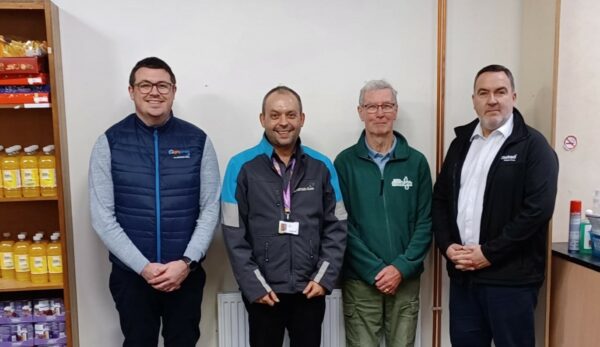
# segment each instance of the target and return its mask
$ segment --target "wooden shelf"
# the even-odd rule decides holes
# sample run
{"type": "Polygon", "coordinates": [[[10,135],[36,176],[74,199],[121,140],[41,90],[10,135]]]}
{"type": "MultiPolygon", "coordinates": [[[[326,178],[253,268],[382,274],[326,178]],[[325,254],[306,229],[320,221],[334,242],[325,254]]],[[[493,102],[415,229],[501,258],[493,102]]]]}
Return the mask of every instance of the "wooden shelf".
{"type": "Polygon", "coordinates": [[[63,289],[63,283],[50,283],[36,284],[29,282],[25,282],[9,279],[4,279],[0,278],[0,292],[28,291],[52,290],[63,289]]]}
{"type": "Polygon", "coordinates": [[[0,104],[0,108],[17,109],[23,109],[42,108],[51,108],[51,104],[49,103],[42,103],[34,104],[36,103],[32,103],[28,104],[0,104]]]}
{"type": "Polygon", "coordinates": [[[46,201],[57,201],[59,197],[37,197],[33,198],[0,198],[0,203],[13,202],[25,202],[46,201]]]}
{"type": "Polygon", "coordinates": [[[0,2],[0,9],[8,9],[12,10],[16,9],[33,10],[37,10],[44,9],[44,2],[40,0],[33,0],[29,1],[6,1],[0,2]]]}

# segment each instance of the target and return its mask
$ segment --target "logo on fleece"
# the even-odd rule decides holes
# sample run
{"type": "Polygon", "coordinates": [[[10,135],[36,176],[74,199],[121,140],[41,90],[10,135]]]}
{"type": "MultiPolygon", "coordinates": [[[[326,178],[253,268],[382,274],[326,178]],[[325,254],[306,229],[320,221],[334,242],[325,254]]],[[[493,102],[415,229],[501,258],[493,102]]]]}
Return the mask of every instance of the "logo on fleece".
{"type": "Polygon", "coordinates": [[[391,183],[392,187],[402,187],[406,190],[408,190],[413,186],[413,182],[408,179],[406,175],[403,179],[395,178],[393,179],[391,183]]]}
{"type": "Polygon", "coordinates": [[[517,154],[513,154],[515,155],[502,155],[500,159],[505,162],[515,162],[517,159],[517,154]]]}
{"type": "Polygon", "coordinates": [[[191,151],[187,149],[181,149],[183,150],[177,149],[169,149],[168,153],[171,158],[174,159],[189,159],[191,156],[191,151]]]}

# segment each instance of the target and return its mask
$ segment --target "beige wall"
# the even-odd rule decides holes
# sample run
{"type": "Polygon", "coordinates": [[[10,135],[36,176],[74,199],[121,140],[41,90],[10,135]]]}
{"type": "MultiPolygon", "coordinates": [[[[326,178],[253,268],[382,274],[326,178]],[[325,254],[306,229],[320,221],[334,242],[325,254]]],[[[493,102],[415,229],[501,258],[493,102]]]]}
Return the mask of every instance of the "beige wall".
{"type": "MultiPolygon", "coordinates": [[[[448,0],[447,80],[446,105],[445,144],[447,148],[454,137],[453,128],[471,121],[476,117],[471,100],[474,76],[479,69],[487,65],[496,63],[507,66],[513,73],[516,81],[517,101],[516,105],[523,114],[529,124],[539,130],[550,140],[552,128],[552,104],[555,10],[555,0],[512,0],[508,1],[474,0],[448,0]]],[[[536,315],[536,336],[538,346],[544,345],[545,299],[545,287],[540,293],[538,308],[536,315]]],[[[449,346],[447,298],[448,292],[448,279],[444,273],[443,341],[442,346],[449,346]]]]}
{"type": "MultiPolygon", "coordinates": [[[[127,81],[130,69],[141,58],[151,55],[162,57],[171,65],[178,79],[178,88],[174,109],[175,113],[205,129],[215,145],[222,175],[230,156],[257,143],[262,133],[258,118],[262,96],[275,85],[286,84],[296,89],[303,98],[306,120],[302,133],[303,142],[333,158],[340,150],[356,142],[362,128],[356,109],[359,90],[366,80],[384,77],[398,89],[400,113],[395,127],[433,163],[435,139],[432,135],[435,124],[435,49],[436,1],[387,0],[375,3],[364,1],[282,1],[272,0],[250,1],[134,1],[108,0],[102,1],[54,0],[61,10],[60,16],[64,77],[73,217],[74,270],[76,278],[80,345],[86,347],[118,346],[122,340],[117,313],[108,289],[109,264],[105,248],[90,226],[87,190],[87,166],[92,145],[99,134],[134,109],[127,93],[127,81]]],[[[200,346],[217,346],[217,292],[237,290],[219,230],[204,262],[208,277],[202,308],[200,346]]],[[[431,290],[423,286],[423,296],[428,297],[431,290]]]]}
{"type": "Polygon", "coordinates": [[[600,69],[598,65],[600,61],[600,48],[598,37],[600,30],[600,2],[595,0],[563,0],[561,4],[560,25],[556,122],[556,147],[560,164],[558,196],[553,225],[553,237],[555,241],[568,241],[569,200],[582,200],[584,209],[591,208],[593,191],[600,188],[600,161],[597,152],[600,148],[600,117],[597,112],[600,108],[600,69]],[[579,144],[576,150],[568,152],[563,149],[564,138],[569,135],[576,136],[579,144]]]}
{"type": "MultiPolygon", "coordinates": [[[[177,75],[179,88],[174,112],[206,129],[215,144],[222,172],[231,155],[256,143],[261,133],[257,118],[262,94],[276,84],[285,83],[298,90],[305,104],[307,119],[303,134],[304,142],[332,157],[356,140],[362,126],[355,112],[359,89],[365,80],[386,77],[399,91],[400,113],[396,128],[434,164],[435,150],[435,73],[437,0],[372,2],[322,1],[285,2],[270,0],[257,2],[235,1],[229,2],[177,1],[169,7],[158,1],[145,2],[108,0],[101,2],[83,2],[75,0],[54,0],[61,9],[60,15],[69,141],[69,165],[74,228],[73,243],[81,347],[118,345],[122,339],[113,302],[107,287],[110,269],[105,248],[90,227],[87,197],[87,163],[93,142],[100,133],[133,109],[126,90],[127,76],[134,62],[147,55],[158,55],[169,62],[177,75]]],[[[531,123],[548,135],[551,128],[548,124],[551,90],[553,0],[449,0],[448,5],[448,31],[446,117],[446,147],[453,138],[453,128],[475,118],[471,102],[473,77],[478,69],[490,63],[504,64],[513,70],[517,79],[518,105],[531,123]]],[[[217,346],[216,293],[237,289],[230,271],[221,236],[218,231],[204,264],[208,277],[204,295],[201,346],[217,346]]],[[[431,273],[429,265],[423,276],[420,345],[431,346],[431,273]]],[[[449,346],[447,310],[444,306],[443,346],[449,346]]],[[[447,288],[443,303],[447,307],[447,288]]]]}

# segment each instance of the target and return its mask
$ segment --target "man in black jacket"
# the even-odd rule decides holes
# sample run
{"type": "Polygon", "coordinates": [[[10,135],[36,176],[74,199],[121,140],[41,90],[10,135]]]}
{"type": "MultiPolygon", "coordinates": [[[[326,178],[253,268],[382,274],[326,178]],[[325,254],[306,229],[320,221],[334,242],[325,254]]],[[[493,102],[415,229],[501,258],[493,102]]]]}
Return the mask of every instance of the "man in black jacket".
{"type": "Polygon", "coordinates": [[[525,124],[523,117],[514,106],[516,98],[512,73],[505,66],[489,65],[478,72],[474,83],[473,104],[479,119],[455,129],[456,136],[449,149],[443,166],[434,188],[432,212],[433,229],[437,245],[447,260],[447,268],[450,279],[450,338],[453,346],[490,346],[492,339],[496,346],[535,346],[534,315],[539,289],[544,279],[548,223],[554,209],[558,170],[558,161],[555,153],[541,134],[525,124]]]}

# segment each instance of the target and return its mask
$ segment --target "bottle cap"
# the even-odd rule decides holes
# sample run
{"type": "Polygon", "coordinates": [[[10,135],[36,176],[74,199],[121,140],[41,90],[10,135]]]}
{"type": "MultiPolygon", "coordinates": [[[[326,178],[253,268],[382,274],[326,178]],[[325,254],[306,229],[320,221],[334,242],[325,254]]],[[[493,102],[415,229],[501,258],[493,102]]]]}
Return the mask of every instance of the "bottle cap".
{"type": "Polygon", "coordinates": [[[22,241],[23,239],[24,241],[26,237],[25,233],[19,233],[17,237],[18,237],[18,239],[22,241]]]}
{"type": "Polygon", "coordinates": [[[575,213],[579,212],[580,213],[582,208],[582,204],[580,200],[571,200],[570,203],[570,211],[571,213],[575,213]]]}
{"type": "Polygon", "coordinates": [[[54,150],[55,148],[56,147],[52,144],[46,146],[45,145],[42,149],[44,153],[48,153],[54,150]]]}
{"type": "Polygon", "coordinates": [[[4,150],[4,146],[2,145],[0,145],[0,151],[3,151],[4,150]]]}
{"type": "Polygon", "coordinates": [[[36,234],[33,238],[34,241],[41,241],[42,237],[40,234],[36,234]]]}
{"type": "Polygon", "coordinates": [[[5,151],[7,154],[11,154],[19,151],[23,148],[19,145],[13,145],[13,146],[6,148],[5,151]]]}
{"type": "Polygon", "coordinates": [[[27,153],[32,153],[38,150],[39,146],[37,145],[31,145],[29,146],[24,148],[24,152],[27,153]]]}

